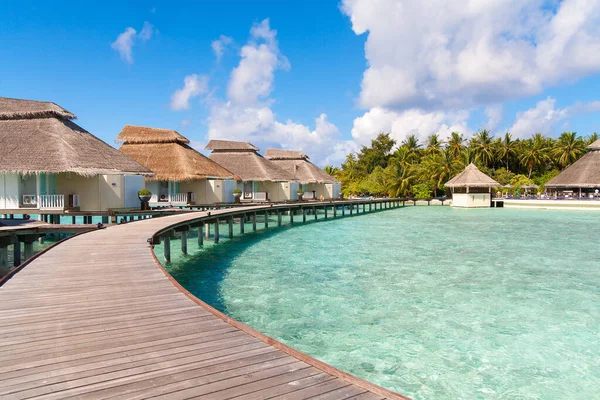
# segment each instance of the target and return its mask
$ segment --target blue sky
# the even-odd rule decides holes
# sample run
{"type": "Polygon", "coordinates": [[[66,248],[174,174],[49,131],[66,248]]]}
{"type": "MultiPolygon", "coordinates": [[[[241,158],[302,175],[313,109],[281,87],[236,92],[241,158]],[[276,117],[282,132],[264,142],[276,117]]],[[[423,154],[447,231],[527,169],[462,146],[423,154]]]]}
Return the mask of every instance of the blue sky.
{"type": "Polygon", "coordinates": [[[200,148],[211,138],[250,140],[260,147],[279,146],[304,150],[319,164],[339,163],[347,152],[354,151],[380,131],[389,131],[399,141],[412,132],[423,138],[434,132],[443,136],[456,129],[468,135],[486,126],[498,135],[510,130],[519,138],[538,132],[555,135],[566,129],[585,135],[600,130],[599,114],[600,70],[598,24],[599,5],[592,0],[584,11],[580,0],[554,2],[505,0],[505,4],[468,10],[432,1],[348,0],[341,3],[337,1],[101,2],[68,2],[62,3],[11,1],[0,3],[0,83],[2,96],[53,101],[76,114],[80,125],[110,144],[125,124],[141,125],[177,129],[200,148]],[[137,32],[131,34],[131,60],[114,43],[131,27],[137,32]],[[223,56],[218,61],[212,43],[225,35],[223,56]],[[192,83],[175,104],[173,95],[185,87],[186,78],[192,83]],[[565,26],[565,21],[578,21],[575,26],[565,26]]]}

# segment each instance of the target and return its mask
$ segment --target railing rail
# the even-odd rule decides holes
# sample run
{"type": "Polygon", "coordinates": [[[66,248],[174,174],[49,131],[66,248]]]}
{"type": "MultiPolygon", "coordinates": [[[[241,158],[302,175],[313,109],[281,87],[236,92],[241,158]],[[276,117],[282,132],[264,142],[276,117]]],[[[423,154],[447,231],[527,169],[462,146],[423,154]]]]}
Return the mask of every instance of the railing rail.
{"type": "Polygon", "coordinates": [[[175,193],[169,195],[169,201],[172,203],[183,204],[187,204],[188,202],[188,194],[186,193],[175,193]]]}
{"type": "MultiPolygon", "coordinates": [[[[46,210],[63,210],[65,205],[64,200],[64,195],[39,195],[38,198],[38,205],[39,209],[46,210]]],[[[78,198],[76,203],[79,203],[78,198]]],[[[75,203],[75,198],[74,201],[75,203]]]]}
{"type": "Polygon", "coordinates": [[[302,196],[302,198],[307,200],[312,199],[314,199],[316,197],[314,192],[310,191],[311,192],[304,192],[302,196]]]}
{"type": "Polygon", "coordinates": [[[267,193],[265,192],[254,192],[254,200],[265,201],[267,201],[267,193]]]}

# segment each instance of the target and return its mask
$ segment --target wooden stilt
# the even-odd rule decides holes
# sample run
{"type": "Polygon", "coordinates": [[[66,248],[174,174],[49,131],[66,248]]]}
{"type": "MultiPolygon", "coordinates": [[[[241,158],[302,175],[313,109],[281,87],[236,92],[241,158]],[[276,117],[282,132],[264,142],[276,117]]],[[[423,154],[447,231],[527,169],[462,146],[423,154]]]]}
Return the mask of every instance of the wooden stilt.
{"type": "Polygon", "coordinates": [[[346,216],[345,215],[345,205],[342,205],[342,217],[346,216]]]}
{"type": "Polygon", "coordinates": [[[198,227],[198,244],[199,246],[203,246],[203,241],[204,237],[203,232],[204,223],[200,223],[200,224],[198,227]]]}
{"type": "Polygon", "coordinates": [[[268,211],[265,211],[264,216],[265,217],[264,224],[265,229],[269,228],[268,227],[268,211]]]}
{"type": "Polygon", "coordinates": [[[243,214],[240,219],[240,234],[244,234],[245,228],[245,224],[246,214],[243,214]]]}
{"type": "Polygon", "coordinates": [[[220,220],[216,219],[214,225],[214,243],[218,243],[219,241],[219,221],[220,220]]]}
{"type": "Polygon", "coordinates": [[[317,220],[318,218],[317,210],[316,206],[313,206],[314,220],[317,220]]]}
{"type": "Polygon", "coordinates": [[[16,242],[13,245],[13,266],[17,266],[21,264],[21,243],[17,238],[16,242]]]}
{"type": "Polygon", "coordinates": [[[326,204],[324,207],[324,218],[327,219],[328,217],[328,210],[326,204]]]}
{"type": "Polygon", "coordinates": [[[163,243],[163,247],[164,257],[165,262],[170,263],[171,261],[170,242],[170,236],[164,236],[162,239],[163,243]]]}
{"type": "Polygon", "coordinates": [[[210,223],[206,223],[205,226],[205,237],[207,240],[210,239],[210,223]]]}
{"type": "Polygon", "coordinates": [[[337,205],[334,205],[333,208],[333,214],[334,220],[337,216],[337,205]]]}
{"type": "Polygon", "coordinates": [[[4,247],[0,247],[0,274],[4,275],[8,270],[9,269],[8,262],[8,251],[7,246],[2,246],[4,247]]]}
{"type": "Polygon", "coordinates": [[[253,228],[253,232],[256,232],[257,230],[257,213],[255,212],[253,213],[252,224],[253,228]]]}
{"type": "Polygon", "coordinates": [[[277,210],[277,215],[278,227],[281,227],[282,223],[282,214],[280,210],[277,210]]]}
{"type": "Polygon", "coordinates": [[[228,219],[229,231],[229,239],[233,239],[233,217],[231,217],[228,219]]]}
{"type": "Polygon", "coordinates": [[[306,222],[306,210],[303,206],[302,208],[303,222],[306,222]]]}
{"type": "Polygon", "coordinates": [[[290,219],[290,224],[293,225],[294,221],[294,212],[290,207],[289,211],[290,219]]]}
{"type": "Polygon", "coordinates": [[[187,245],[187,231],[182,231],[181,234],[181,250],[183,254],[188,254],[187,245]]]}

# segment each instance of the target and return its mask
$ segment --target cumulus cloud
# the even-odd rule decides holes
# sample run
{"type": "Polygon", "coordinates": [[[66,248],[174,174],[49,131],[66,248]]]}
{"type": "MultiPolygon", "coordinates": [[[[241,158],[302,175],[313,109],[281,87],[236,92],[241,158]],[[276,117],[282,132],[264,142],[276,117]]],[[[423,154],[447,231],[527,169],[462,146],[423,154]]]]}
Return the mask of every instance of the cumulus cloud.
{"type": "Polygon", "coordinates": [[[352,130],[352,136],[360,145],[366,145],[381,132],[387,133],[400,144],[407,136],[413,134],[422,140],[434,133],[439,135],[442,140],[448,138],[452,132],[457,131],[467,135],[472,134],[472,130],[468,127],[467,122],[470,115],[467,111],[449,112],[438,111],[434,112],[428,112],[418,109],[411,109],[399,112],[378,107],[374,107],[362,116],[355,119],[352,130]]]}
{"type": "Polygon", "coordinates": [[[355,34],[368,34],[364,52],[369,65],[363,75],[359,104],[366,108],[380,107],[395,110],[411,108],[436,109],[466,109],[500,103],[508,99],[540,93],[545,87],[565,81],[572,81],[600,70],[600,0],[564,0],[560,2],[536,0],[502,0],[452,2],[436,0],[342,0],[342,11],[350,17],[355,34]]]}
{"type": "Polygon", "coordinates": [[[190,100],[208,91],[208,82],[209,80],[207,76],[202,76],[195,74],[184,76],[184,87],[175,91],[171,97],[170,107],[174,110],[186,110],[190,108],[190,100]]]}
{"type": "Polygon", "coordinates": [[[485,125],[485,128],[491,131],[495,131],[498,126],[503,118],[503,110],[501,105],[496,105],[494,106],[490,106],[485,108],[484,112],[488,120],[485,125]]]}
{"type": "Polygon", "coordinates": [[[135,29],[131,27],[127,27],[124,32],[118,35],[117,39],[111,44],[111,48],[118,52],[122,60],[129,64],[133,64],[134,60],[132,51],[137,39],[138,39],[144,42],[150,39],[156,30],[153,25],[146,21],[145,21],[139,35],[135,29]]]}
{"type": "Polygon", "coordinates": [[[273,89],[275,73],[278,69],[287,70],[290,66],[289,62],[281,52],[277,40],[277,32],[270,27],[269,20],[265,19],[261,22],[253,25],[250,31],[250,38],[240,51],[240,62],[232,71],[227,90],[227,100],[223,101],[213,100],[209,114],[207,139],[225,139],[251,142],[263,150],[269,147],[292,149],[306,152],[316,164],[321,165],[341,162],[346,154],[358,148],[353,141],[342,141],[339,129],[327,119],[327,115],[323,112],[315,119],[314,128],[289,119],[284,122],[278,120],[272,108],[273,100],[270,96],[273,89]]]}
{"type": "Polygon", "coordinates": [[[212,49],[215,54],[218,63],[221,59],[223,55],[225,48],[233,42],[232,38],[224,35],[220,35],[219,39],[215,40],[211,44],[212,49]]]}
{"type": "Polygon", "coordinates": [[[527,138],[536,133],[540,133],[548,135],[557,133],[556,129],[560,122],[568,123],[568,118],[575,115],[593,112],[600,112],[600,101],[595,101],[587,103],[579,103],[563,108],[555,108],[556,98],[549,97],[546,99],[538,102],[535,107],[523,112],[519,112],[513,125],[509,130],[515,137],[523,138],[527,138]]]}
{"type": "Polygon", "coordinates": [[[269,19],[265,19],[261,23],[252,25],[251,38],[247,44],[243,46],[240,53],[241,57],[239,65],[232,71],[228,87],[228,97],[233,101],[240,104],[254,104],[270,95],[273,88],[274,73],[276,69],[281,68],[285,70],[289,69],[289,61],[280,53],[276,37],[277,32],[269,27],[269,19]]]}

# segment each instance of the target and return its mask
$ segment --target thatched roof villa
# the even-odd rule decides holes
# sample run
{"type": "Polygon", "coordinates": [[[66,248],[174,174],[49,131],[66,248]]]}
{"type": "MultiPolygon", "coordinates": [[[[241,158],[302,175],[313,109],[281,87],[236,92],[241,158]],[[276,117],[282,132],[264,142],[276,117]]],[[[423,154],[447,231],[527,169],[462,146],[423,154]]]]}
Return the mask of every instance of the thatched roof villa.
{"type": "Polygon", "coordinates": [[[139,126],[126,125],[119,134],[116,140],[122,144],[119,150],[152,171],[154,175],[146,179],[145,185],[153,194],[151,205],[180,205],[203,204],[226,202],[233,202],[233,191],[236,186],[235,181],[240,179],[235,174],[208,158],[189,146],[190,141],[174,130],[139,126]]]}
{"type": "Polygon", "coordinates": [[[600,140],[598,140],[587,147],[588,152],[575,162],[546,184],[545,188],[550,189],[556,193],[560,192],[572,192],[581,197],[593,196],[596,190],[600,188],[600,140]]]}
{"type": "Polygon", "coordinates": [[[452,192],[452,206],[456,207],[473,208],[491,207],[491,189],[503,186],[482,172],[471,162],[460,174],[445,183],[445,187],[450,188],[452,192]]]}
{"type": "Polygon", "coordinates": [[[91,134],[73,122],[76,116],[55,103],[0,97],[0,210],[35,209],[61,210],[71,208],[83,211],[104,211],[110,209],[140,207],[136,192],[143,187],[143,176],[151,176],[151,171],[91,134]]]}
{"type": "Polygon", "coordinates": [[[244,182],[241,186],[243,193],[243,199],[264,201],[265,200],[276,201],[295,200],[298,183],[296,177],[265,158],[258,153],[259,149],[250,143],[221,140],[212,140],[206,145],[206,150],[211,150],[210,159],[236,174],[244,182]]]}
{"type": "Polygon", "coordinates": [[[304,192],[304,198],[318,198],[329,199],[338,198],[341,185],[339,181],[309,161],[309,156],[299,151],[270,148],[265,151],[265,158],[269,160],[286,171],[295,176],[301,185],[304,192]]]}

